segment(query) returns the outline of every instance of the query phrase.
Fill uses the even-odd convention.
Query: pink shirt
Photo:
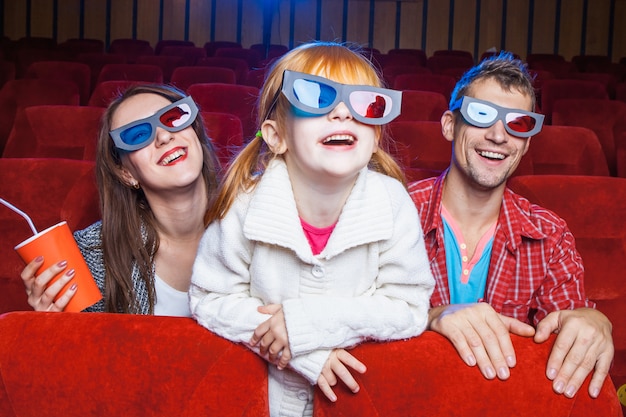
[[[318,228],[306,223],[303,219],[299,218],[301,223],[306,237],[310,245],[313,254],[317,255],[322,252],[326,245],[331,234],[335,227],[336,223],[330,226],[323,228]]]

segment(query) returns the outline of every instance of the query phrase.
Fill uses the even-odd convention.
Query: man
[[[516,360],[509,333],[531,337],[538,343],[546,341],[552,333],[559,333],[545,368],[555,392],[573,397],[589,373],[594,371],[588,393],[596,398],[612,363],[614,351],[609,320],[585,296],[582,261],[575,247],[574,239],[565,222],[553,213],[530,203],[506,188],[506,183],[527,151],[532,136],[541,130],[543,116],[534,112],[535,97],[531,79],[524,64],[508,53],[502,53],[470,69],[458,83],[451,96],[450,109],[443,114],[441,121],[443,136],[452,143],[451,165],[441,176],[411,184],[409,190],[420,214],[432,270],[436,280],[429,317],[429,328],[449,338],[466,364],[478,367],[486,378],[507,379]]]

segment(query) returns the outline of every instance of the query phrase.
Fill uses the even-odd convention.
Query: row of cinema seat
[[[616,387],[626,384],[626,328],[620,324],[626,309],[626,288],[623,284],[623,261],[626,257],[626,230],[623,226],[623,220],[626,216],[626,179],[602,176],[552,175],[518,175],[509,180],[509,186],[533,202],[554,210],[565,219],[576,237],[577,246],[584,260],[586,287],[589,296],[614,324],[613,331],[616,353],[611,375]],[[0,196],[13,203],[31,216],[36,227],[41,230],[63,220],[68,222],[72,230],[78,230],[99,219],[99,206],[93,171],[94,162],[55,158],[0,158]],[[4,237],[0,242],[0,313],[19,310],[29,310],[22,282],[18,276],[24,265],[12,248],[30,235],[31,231],[26,222],[11,211],[0,205],[0,234]]]
[[[523,159],[519,174],[565,174],[626,176],[626,104],[612,100],[579,100],[558,100],[555,115],[558,125],[546,125],[541,133],[534,137],[530,152]],[[9,130],[0,128],[0,147],[3,157],[63,157],[75,159],[93,159],[99,116],[111,99],[131,83],[125,82],[106,82],[101,85],[108,88],[95,98],[92,106],[78,106],[76,94],[70,94],[71,88],[65,83],[63,90],[52,90],[53,83],[44,83],[38,79],[8,84],[0,92],[0,103],[7,102],[8,86],[28,84],[37,100],[21,106],[20,102],[12,112],[10,102],[0,114],[3,127],[12,126]],[[449,143],[442,138],[438,120],[447,107],[444,99],[436,93],[405,90],[402,115],[391,123],[392,151],[407,168],[444,169],[450,157]],[[206,120],[209,132],[225,161],[256,131],[255,102],[258,91],[255,87],[213,83],[190,85],[189,92],[198,103],[206,119],[211,114],[223,114]],[[26,90],[15,90],[11,96],[18,100],[27,97]],[[66,102],[58,101],[65,94]],[[53,100],[46,101],[46,95]]]

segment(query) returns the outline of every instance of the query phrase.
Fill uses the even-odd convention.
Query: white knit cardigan
[[[213,222],[207,229],[200,243],[193,270],[190,297],[192,314],[201,325],[231,341],[247,343],[256,327],[270,317],[257,311],[258,306],[274,303],[282,304],[287,328],[292,359],[289,366],[312,384],[316,382],[332,348],[353,346],[365,340],[389,340],[410,338],[421,333],[426,328],[430,296],[434,287],[417,210],[402,184],[390,177],[364,169],[360,173],[324,250],[317,256],[313,255],[302,229],[286,166],[282,160],[276,160],[269,166],[252,192],[240,194],[223,220]],[[306,381],[294,385],[292,377],[279,403],[297,397]],[[279,371],[270,364],[270,374],[289,371]]]

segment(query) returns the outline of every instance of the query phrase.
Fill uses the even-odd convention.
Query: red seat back
[[[32,106],[18,110],[14,124],[2,156],[6,158],[50,158],[83,159],[85,155],[85,148],[88,142],[96,142],[98,137],[100,121],[105,109],[101,107],[55,105],[46,105],[44,106]]]
[[[30,216],[37,230],[43,230],[63,220],[67,221],[72,231],[82,229],[100,218],[98,193],[96,188],[94,174],[94,162],[51,158],[40,159],[20,158],[0,158],[0,196]],[[4,206],[0,206],[0,275],[0,313],[15,310],[31,310],[26,301],[26,295],[20,274],[25,265],[14,250],[14,246],[31,236],[32,232],[24,219]]]

